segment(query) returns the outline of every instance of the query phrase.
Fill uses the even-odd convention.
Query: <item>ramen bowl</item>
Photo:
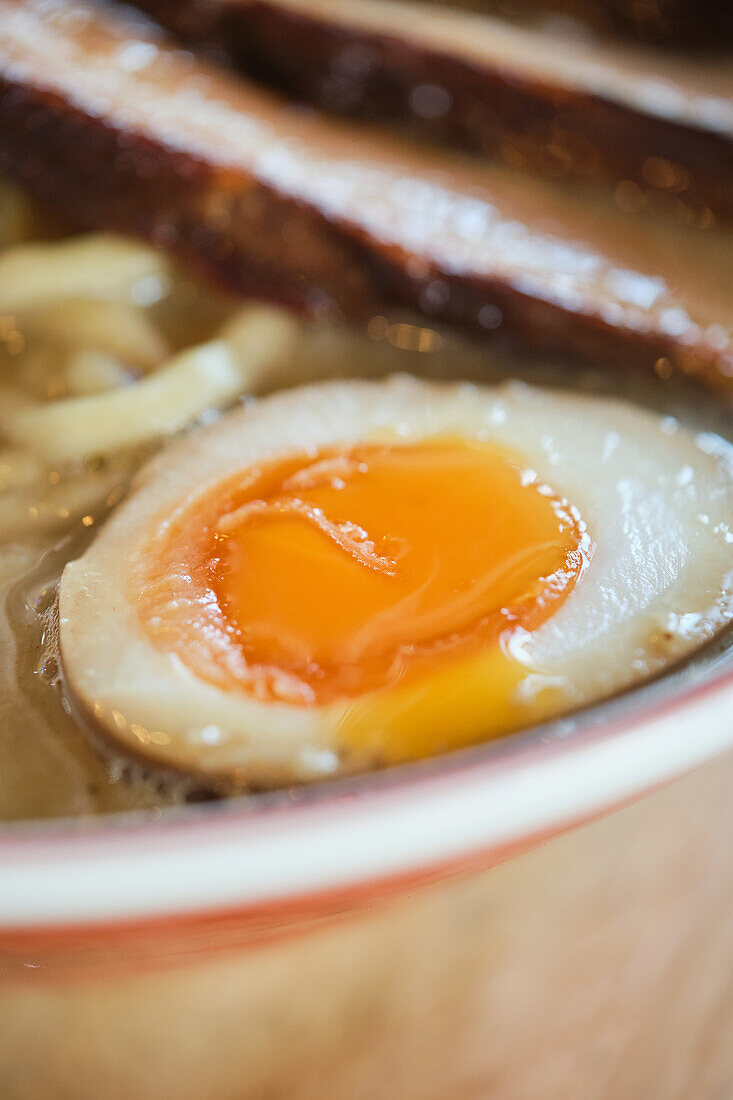
[[[365,336],[305,323],[295,331],[298,353],[284,363],[256,336],[259,324],[284,335],[297,322],[208,295],[144,246],[96,235],[21,249],[22,270],[57,279],[58,302],[30,308],[0,403],[17,463],[9,500],[19,535],[4,525],[10,567],[1,587],[0,769],[11,820],[0,828],[0,1097],[4,1100],[149,1100],[569,1100],[721,1100],[733,1087],[732,920],[733,651],[731,629],[664,676],[572,714],[494,739],[447,754],[360,775],[218,800],[165,779],[113,754],[95,730],[74,721],[73,694],[62,690],[54,609],[63,565],[84,551],[139,464],[167,433],[184,432],[249,394],[331,377],[369,378],[408,372],[436,380],[503,381],[507,378],[645,405],[698,431],[730,436],[729,408],[680,379],[512,360],[405,319],[372,318]],[[121,334],[139,341],[120,358],[88,357],[76,338],[82,321],[116,350]],[[72,349],[49,346],[48,326],[70,343],[66,275],[72,269],[83,302],[72,307]],[[224,366],[225,394],[190,386],[212,358]],[[124,363],[147,358],[138,389]],[[119,641],[119,616],[110,613],[108,635]],[[117,298],[94,297],[111,280]],[[169,423],[175,396],[181,416]]]
[[[25,825],[5,831],[0,844],[0,1091],[5,1098],[47,1097],[308,1098],[468,1098],[722,1097],[733,1084],[733,1007],[729,977],[733,960],[733,855],[729,841],[733,820],[733,672],[723,644],[666,679],[568,720],[422,764],[315,787],[163,811],[158,819],[120,815],[93,825]]]

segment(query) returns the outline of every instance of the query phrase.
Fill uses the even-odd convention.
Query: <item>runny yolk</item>
[[[425,746],[424,732],[442,713],[440,737],[458,743],[521,723],[509,698],[526,671],[508,655],[512,636],[534,630],[558,608],[584,568],[586,535],[579,515],[514,458],[497,448],[456,438],[435,438],[410,444],[363,443],[352,448],[294,455],[250,469],[205,494],[164,527],[146,559],[141,610],[151,635],[160,635],[200,677],[259,699],[309,706],[341,702],[343,733],[355,741],[374,736],[368,731],[378,724],[383,742],[393,728],[398,758],[436,750],[433,740]],[[389,758],[390,746],[382,743],[379,750]]]

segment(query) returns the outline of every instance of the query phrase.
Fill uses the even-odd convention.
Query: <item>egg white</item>
[[[590,565],[562,607],[535,632],[522,638],[520,658],[560,686],[563,710],[589,703],[656,673],[715,634],[733,615],[733,448],[715,436],[694,436],[675,422],[614,400],[547,392],[514,382],[493,388],[464,384],[432,384],[399,375],[385,382],[333,382],[290,390],[248,405],[170,446],[141,471],[128,495],[80,558],[65,567],[60,587],[60,647],[69,698],[123,749],[165,766],[225,781],[263,785],[311,779],[370,766],[374,761],[339,744],[338,727],[345,704],[310,706],[258,701],[210,684],[148,637],[129,589],[135,565],[161,521],[199,494],[249,465],[285,454],[385,437],[407,442],[443,432],[506,446],[581,512],[594,546]],[[531,690],[531,676],[521,690]]]

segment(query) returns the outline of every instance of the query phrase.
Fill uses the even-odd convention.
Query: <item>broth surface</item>
[[[0,820],[89,816],[131,810],[153,812],[203,796],[195,781],[175,779],[121,759],[71,718],[59,672],[56,638],[56,589],[64,565],[82,552],[141,464],[170,432],[214,418],[244,392],[265,392],[300,381],[334,377],[382,377],[400,370],[431,378],[463,378],[491,383],[511,376],[542,385],[619,395],[660,410],[700,430],[730,433],[730,410],[681,379],[656,379],[517,359],[497,345],[492,350],[405,317],[374,317],[363,332],[297,324],[297,355],[276,356],[253,372],[238,327],[252,323],[239,304],[191,283],[150,250],[124,245],[117,254],[109,238],[87,238],[85,243],[60,241],[60,249],[72,248],[77,282],[73,299],[54,304],[54,251],[40,254],[47,291],[1,319],[0,382],[0,464]],[[227,353],[239,374],[223,375],[229,388],[193,407],[177,422],[151,422],[149,437],[126,449],[110,438],[107,453],[97,456],[82,450],[96,407],[89,399],[124,397],[140,379],[170,386],[170,394],[190,393],[192,376],[209,380]],[[53,228],[15,196],[16,239],[6,225],[6,244],[33,234],[47,236]],[[65,434],[36,414],[63,403],[71,416]],[[253,593],[229,591],[232,601],[248,603]],[[124,421],[110,419],[108,435],[123,431]],[[69,259],[63,260],[57,280],[66,281]]]

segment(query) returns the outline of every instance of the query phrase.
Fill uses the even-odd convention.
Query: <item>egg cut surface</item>
[[[383,382],[328,383],[283,393],[242,408],[174,444],[143,469],[132,490],[82,557],[66,566],[60,588],[60,644],[69,701],[122,750],[224,785],[274,785],[418,758],[498,736],[610,694],[662,669],[719,630],[732,616],[733,537],[727,525],[733,512],[730,448],[714,436],[696,438],[674,423],[613,401],[547,393],[516,384],[493,389],[464,385],[434,385],[402,377]]]

